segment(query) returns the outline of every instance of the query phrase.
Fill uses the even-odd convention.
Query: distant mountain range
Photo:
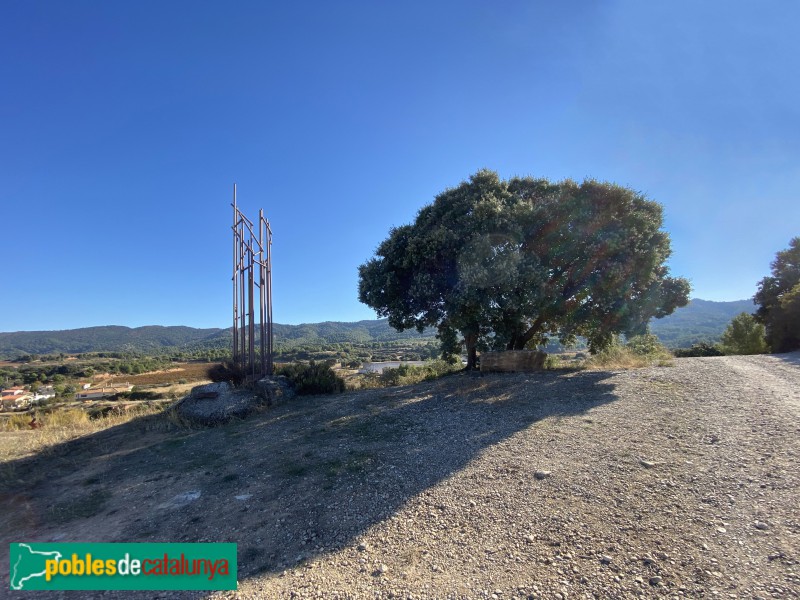
[[[187,351],[228,346],[231,340],[231,329],[199,329],[182,326],[150,326],[134,328],[119,326],[102,326],[60,331],[39,331],[0,333],[0,357],[11,358],[25,354],[39,354],[101,352],[124,352],[153,353],[174,349]],[[716,342],[732,318],[743,311],[751,313],[756,309],[751,300],[720,302],[693,299],[689,304],[669,316],[651,323],[651,329],[668,347],[687,347],[698,341]],[[416,331],[396,332],[384,319],[353,322],[327,322],[297,325],[274,324],[276,346],[288,348],[306,345],[320,345],[342,343],[365,344],[435,337],[432,330],[419,335]]]
[[[661,319],[653,319],[650,324],[651,331],[667,346],[671,348],[677,348],[688,347],[697,342],[717,342],[733,317],[743,312],[754,313],[757,308],[752,299],[724,302],[716,302],[693,298],[687,306],[676,310],[673,314]]]
[[[182,326],[149,326],[134,328],[119,326],[100,326],[94,327],[56,331],[31,331],[0,333],[0,358],[11,358],[28,354],[72,354],[94,352],[125,352],[150,354],[174,350],[189,351],[227,347],[231,344],[231,329],[210,328],[200,329]],[[273,324],[276,347],[288,349],[300,346],[319,346],[344,343],[357,344],[382,343],[414,339],[433,339],[436,333],[432,330],[423,334],[412,331],[397,332],[388,325],[386,319],[355,322],[329,322],[295,325]]]

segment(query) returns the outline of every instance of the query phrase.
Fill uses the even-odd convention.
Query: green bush
[[[547,370],[559,370],[567,368],[570,366],[559,356],[554,354],[547,354],[544,364],[544,368]]]
[[[632,337],[627,340],[625,347],[638,356],[651,357],[661,357],[668,352],[657,336],[648,333],[641,335]]]
[[[701,357],[724,356],[725,354],[718,345],[701,342],[692,345],[690,348],[680,348],[673,350],[673,354],[677,357],[681,358],[686,357]]]
[[[434,360],[421,365],[414,365],[402,364],[396,368],[384,368],[379,377],[380,383],[385,386],[407,385],[438,378],[445,375],[461,370],[461,365],[443,360]]]
[[[673,356],[655,335],[649,333],[632,337],[623,345],[618,338],[613,339],[610,345],[587,360],[585,364],[588,368],[640,368],[654,365],[659,366],[670,366]]]
[[[317,363],[312,360],[309,364],[295,363],[279,366],[276,370],[276,374],[286,376],[293,385],[298,395],[329,394],[342,392],[345,388],[344,380],[336,375],[329,365],[322,363]]]
[[[765,337],[765,326],[757,322],[752,315],[743,312],[733,318],[721,338],[721,346],[727,354],[747,355],[760,354],[767,352],[767,345]]]
[[[235,386],[239,386],[244,380],[246,376],[241,366],[230,361],[226,361],[211,366],[206,370],[208,378],[215,382],[229,382]]]

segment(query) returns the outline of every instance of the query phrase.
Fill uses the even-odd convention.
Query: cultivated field
[[[227,593],[171,593],[163,597],[266,598],[611,598],[655,597],[790,598],[800,596],[800,471],[800,353],[790,355],[677,359],[672,367],[633,370],[474,376],[460,374],[412,386],[351,392],[337,396],[301,398],[243,421],[208,430],[182,429],[162,416],[147,416],[60,445],[43,454],[2,463],[0,524],[7,541],[225,541],[239,544],[239,591]],[[1,554],[0,569],[8,590],[8,555]],[[0,433],[0,443],[19,443],[11,434]]]
[[[197,363],[178,363],[175,367],[159,371],[139,374],[137,375],[115,375],[112,381],[122,382],[126,381],[136,386],[148,386],[166,384],[171,384],[179,381],[192,382],[202,381],[207,379],[207,371],[214,363],[201,362]]]

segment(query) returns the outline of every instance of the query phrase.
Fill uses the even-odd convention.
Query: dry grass
[[[650,360],[644,356],[637,355],[623,348],[616,351],[599,353],[586,359],[584,363],[584,368],[591,370],[607,370],[611,369],[616,370],[626,369],[645,368],[652,364]]]
[[[46,414],[35,414],[39,427],[35,429],[30,428],[31,413],[13,415],[0,423],[0,467],[4,463],[37,453],[49,453],[59,444],[143,417],[163,416],[163,409],[156,405],[141,404],[129,405],[127,409],[112,410],[102,417],[92,419],[85,410],[77,408],[58,409]],[[152,426],[156,427],[159,420],[164,422],[164,426],[169,426],[168,418],[154,419]]]
[[[614,343],[609,348],[590,357],[583,364],[584,368],[591,370],[628,369],[644,368],[652,366],[671,366],[674,359],[673,355],[659,343],[639,344],[633,341],[625,345]]]
[[[344,375],[340,373],[344,380],[347,390],[361,390],[382,388],[384,386],[380,380],[380,373],[359,373],[357,371],[351,374]]]
[[[144,424],[151,429],[168,429],[180,425],[170,413],[164,411],[162,403],[140,402],[110,404],[106,402],[98,402],[75,404],[54,409],[12,414],[0,419],[0,480],[5,471],[9,470],[11,461],[35,454],[49,454],[60,444],[141,418],[149,418]],[[115,381],[127,381],[139,387],[153,386],[152,390],[165,398],[175,398],[186,394],[194,386],[208,381],[207,370],[214,363],[181,363],[178,368],[138,375],[116,376]],[[35,415],[38,427],[32,429],[30,422]]]

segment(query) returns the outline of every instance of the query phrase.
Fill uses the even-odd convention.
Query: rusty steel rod
[[[240,246],[239,250],[240,262],[240,325],[240,356],[242,369],[246,371],[246,331],[245,327],[246,321],[246,308],[245,273],[244,271],[245,257],[243,240],[244,236],[243,226],[240,226]]]
[[[236,226],[238,214],[236,187],[234,182],[233,189],[233,223],[232,227],[233,233],[233,272],[232,276],[233,286],[233,326],[232,330],[233,340],[233,346],[232,359],[234,364],[238,364],[238,358],[237,354],[238,344],[238,308],[237,271],[238,265],[236,260],[237,240]]]
[[[273,325],[272,302],[272,233],[269,221],[266,221],[267,241],[267,255],[266,264],[267,274],[266,295],[267,337],[268,342],[267,353],[268,360],[267,367],[267,374],[271,376],[274,372],[273,353]]]
[[[234,363],[253,379],[273,374],[272,279],[272,233],[269,221],[264,217],[263,208],[259,210],[257,226],[242,213],[238,205],[236,184],[234,184],[233,206],[233,272],[232,276],[233,290],[233,335],[232,343]],[[258,302],[256,306],[255,291],[258,286]],[[256,335],[259,347],[256,352]],[[258,335],[256,331],[256,321],[258,325]]]
[[[251,374],[255,380],[255,370],[256,366],[254,358],[255,356],[255,321],[254,298],[254,271],[252,239],[251,239],[248,256],[249,260],[248,273],[248,305],[249,310],[248,325],[248,352],[250,359],[250,366]]]
[[[264,249],[263,241],[264,239],[264,225],[263,209],[259,209],[258,235],[259,253],[258,261],[259,265],[259,321],[260,325],[259,330],[261,373],[269,375],[267,367],[266,342],[266,301],[264,292],[265,284]]]

